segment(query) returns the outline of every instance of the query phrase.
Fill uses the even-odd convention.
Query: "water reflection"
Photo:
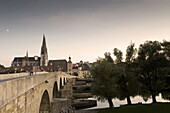
[[[134,97],[131,97],[132,104],[136,104],[140,102],[143,104],[147,104],[152,103],[152,99],[150,98],[149,98],[146,103],[141,96],[135,96],[137,97],[132,98]],[[109,105],[107,101],[103,102],[97,101],[97,106],[96,107],[88,108],[91,109],[105,108],[109,107]],[[114,108],[115,107],[120,107],[120,105],[124,105],[127,104],[126,98],[125,100],[113,99]],[[161,93],[160,95],[156,97],[158,103],[159,102],[170,102],[169,100],[162,99]],[[88,98],[91,99],[96,99],[94,98]]]

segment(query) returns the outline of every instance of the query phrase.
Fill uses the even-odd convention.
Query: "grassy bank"
[[[102,109],[98,110],[98,112],[96,113],[170,113],[170,103],[157,103],[155,104],[139,105],[124,106],[118,107],[120,108],[116,108],[108,109],[110,108],[106,109]]]

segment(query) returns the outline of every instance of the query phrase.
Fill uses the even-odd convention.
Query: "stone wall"
[[[63,89],[60,90],[59,93],[60,96],[58,97],[62,98],[73,99],[73,90],[72,92],[73,87],[72,89],[73,84],[75,84],[75,79],[71,78],[73,79],[68,79],[67,82],[63,88]]]
[[[53,98],[53,91],[54,83],[57,82],[59,88],[60,83],[59,82],[59,81],[61,77],[63,81],[63,78],[67,77],[67,75],[63,73],[45,73],[47,74],[43,74],[34,76],[30,76],[25,78],[9,81],[0,83],[0,113],[37,113],[41,112],[39,110],[41,105],[45,104],[47,104],[42,102],[43,98],[49,97],[49,102],[50,104]],[[45,93],[46,91],[47,96],[43,96]]]
[[[58,98],[54,98],[51,103],[51,113],[75,113],[75,109],[71,106],[71,100],[69,99]]]
[[[15,73],[11,74],[0,74],[0,80],[10,79],[13,78],[27,76],[31,74],[29,73]],[[47,72],[36,72],[37,75],[42,74],[49,73]]]

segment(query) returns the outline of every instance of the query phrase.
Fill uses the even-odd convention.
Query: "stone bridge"
[[[56,98],[61,97],[61,91],[64,86],[66,83],[71,77],[71,76],[61,72],[54,72],[52,73],[47,73],[38,75],[22,77],[23,78],[16,79],[0,82],[0,113],[51,113],[51,104],[55,97]],[[53,110],[55,108],[56,110],[55,106],[53,106]]]

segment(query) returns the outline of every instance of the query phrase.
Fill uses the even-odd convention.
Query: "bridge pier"
[[[60,98],[54,98],[51,103],[51,113],[75,113],[75,109],[71,106],[72,101],[70,99]]]

